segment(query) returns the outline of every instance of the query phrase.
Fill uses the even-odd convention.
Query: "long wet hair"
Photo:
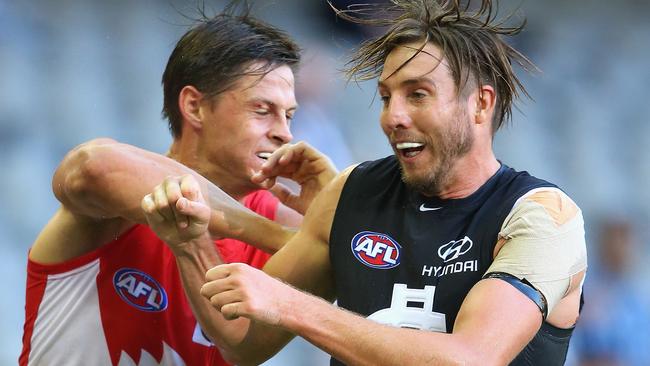
[[[418,51],[394,72],[399,70],[418,54],[427,43],[431,43],[439,47],[444,57],[447,61],[459,95],[467,87],[477,85],[490,85],[495,88],[496,96],[495,113],[492,126],[495,133],[506,121],[511,119],[513,102],[522,95],[530,97],[522,83],[513,70],[512,63],[516,63],[528,71],[537,70],[534,64],[521,53],[505,42],[504,37],[519,34],[526,24],[525,18],[515,25],[508,25],[514,18],[514,13],[500,19],[497,18],[498,0],[465,1],[463,6],[459,0],[390,0],[385,3],[351,5],[344,9],[338,9],[330,4],[340,18],[359,24],[389,28],[384,34],[378,37],[364,42],[347,63],[345,71],[349,80],[367,80],[376,78],[381,74],[386,58],[395,47],[414,42],[423,42]]]

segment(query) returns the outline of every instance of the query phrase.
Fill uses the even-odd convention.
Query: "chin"
[[[418,174],[414,172],[408,172],[400,163],[401,173],[401,179],[409,188],[425,195],[434,195],[439,192],[439,185],[436,178],[435,174],[431,172],[422,172]]]
[[[443,166],[443,164],[428,164],[426,168],[405,168],[403,164],[400,161],[400,167],[402,180],[409,188],[427,196],[435,196],[439,194],[447,182],[451,168]]]
[[[440,191],[436,183],[426,179],[413,179],[412,177],[408,177],[403,175],[402,178],[403,182],[411,189],[417,192],[427,196],[432,196],[437,195]]]

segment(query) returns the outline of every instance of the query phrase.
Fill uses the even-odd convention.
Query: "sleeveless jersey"
[[[19,365],[176,365],[227,365],[217,350],[202,333],[186,298],[173,254],[148,226],[137,224],[118,238],[81,257],[56,265],[44,265],[28,260],[26,311],[23,339],[23,348],[19,361]],[[245,262],[261,269],[270,255],[237,240],[226,239],[215,241],[224,262]],[[278,202],[268,191],[257,191],[247,196],[244,201],[245,206],[270,219],[274,219]]]
[[[518,172],[504,165],[483,186],[466,198],[446,200],[426,197],[408,188],[402,181],[397,159],[393,156],[376,161],[363,163],[351,172],[341,193],[330,234],[330,258],[333,268],[338,305],[381,323],[404,327],[451,333],[458,312],[467,293],[483,276],[493,260],[493,253],[502,224],[518,198],[534,188],[556,186],[523,172]],[[538,362],[545,352],[559,352],[555,342],[545,342],[543,331],[548,334],[550,325],[545,323],[533,341],[538,348],[526,347],[524,364],[532,359],[532,364],[543,364]],[[341,364],[333,359],[331,364]]]

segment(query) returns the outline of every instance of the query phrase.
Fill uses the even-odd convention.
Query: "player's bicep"
[[[515,358],[534,336],[540,327],[542,320],[542,315],[537,305],[521,292],[505,281],[498,279],[485,279],[480,281],[470,290],[461,307],[455,322],[453,334],[463,339],[481,359],[482,364],[507,364]]]
[[[86,216],[74,214],[64,207],[61,207],[41,231],[33,244],[29,254],[30,260],[42,264],[52,264],[61,263],[80,256],[91,251],[117,237],[123,233],[131,224],[120,219],[96,220]]]
[[[329,259],[329,236],[335,212],[342,189],[353,167],[345,170],[331,182],[317,195],[307,211],[300,229],[285,246],[276,253],[269,261],[264,268],[265,272],[286,282],[296,287],[332,301],[334,294],[331,267]]]

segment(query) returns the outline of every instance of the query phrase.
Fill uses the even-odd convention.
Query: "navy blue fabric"
[[[382,159],[360,164],[350,175],[341,193],[330,235],[330,254],[339,306],[367,317],[379,316],[390,308],[395,284],[408,291],[434,287],[433,308],[424,310],[444,315],[440,331],[451,332],[459,309],[467,293],[483,276],[493,260],[493,252],[501,226],[518,198],[533,188],[556,186],[523,172],[516,171],[504,165],[478,190],[466,198],[446,200],[435,197],[426,197],[408,188],[402,181],[397,159],[392,156]],[[537,363],[544,354],[561,352],[564,360],[566,349],[547,342],[541,345],[533,339],[533,348],[524,351],[532,363],[515,363],[552,365],[557,363]],[[407,301],[405,311],[421,311],[426,302]],[[333,359],[332,365],[341,364]],[[418,328],[417,324],[407,326]]]

